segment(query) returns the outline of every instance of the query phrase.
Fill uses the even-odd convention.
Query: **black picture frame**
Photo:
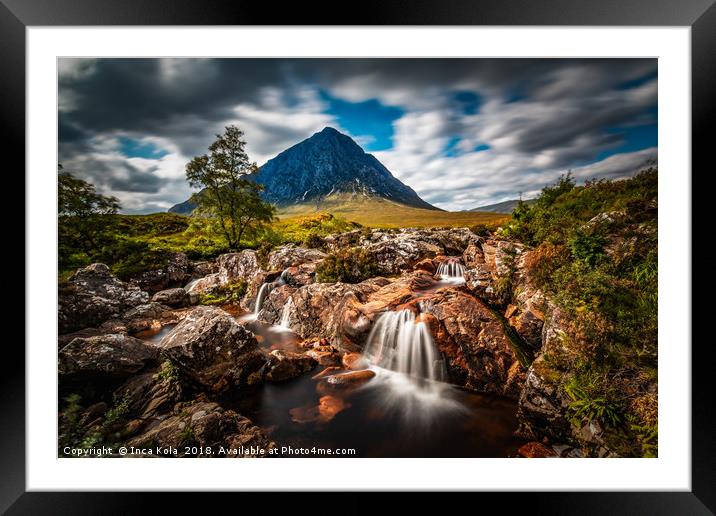
[[[25,128],[25,31],[28,26],[137,25],[470,25],[690,26],[692,38],[692,168],[700,174],[691,173],[693,207],[708,205],[708,201],[695,196],[708,195],[707,188],[694,189],[694,180],[702,177],[713,164],[708,130],[716,116],[716,7],[713,0],[456,0],[364,1],[356,6],[310,2],[272,4],[239,0],[0,0],[0,119],[6,134],[2,146],[20,158],[16,170],[24,170]],[[478,503],[495,502],[516,511],[522,508],[536,514],[712,514],[716,509],[716,448],[713,437],[714,425],[711,340],[696,339],[695,332],[691,342],[680,343],[686,351],[691,343],[692,363],[692,492],[538,493],[479,494],[490,499]],[[130,493],[25,493],[25,357],[22,347],[5,342],[4,361],[12,363],[0,376],[0,510],[12,514],[139,514],[156,495]],[[161,500],[166,513],[174,503],[188,509],[195,500],[173,493]],[[707,320],[706,304],[698,304],[692,294],[692,322]],[[692,236],[710,234],[698,231],[708,224],[692,210]],[[218,508],[230,495],[213,495],[212,506]],[[692,275],[699,259],[692,252]],[[21,182],[17,191],[25,191]]]

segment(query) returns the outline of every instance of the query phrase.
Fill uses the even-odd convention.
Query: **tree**
[[[97,237],[104,229],[107,221],[107,215],[116,214],[120,207],[118,199],[112,196],[106,196],[96,192],[94,185],[76,177],[64,170],[61,164],[58,164],[58,214],[60,230],[60,237],[65,239],[75,237],[76,243],[86,252],[96,250],[98,246]]]
[[[232,125],[226,127],[224,134],[218,135],[216,140],[209,146],[209,154],[195,157],[186,165],[186,178],[191,186],[203,188],[202,193],[192,195],[192,202],[197,204],[200,213],[205,213],[216,219],[219,229],[229,248],[238,249],[242,239],[247,234],[254,233],[274,219],[275,209],[271,204],[263,202],[260,195],[264,188],[249,177],[257,170],[256,163],[251,163],[245,149],[244,133],[237,127]]]

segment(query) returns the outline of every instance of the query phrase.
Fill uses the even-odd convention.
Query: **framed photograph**
[[[352,26],[313,17],[314,5],[299,13],[219,2],[211,7],[191,2],[4,2],[0,7],[4,75],[3,114],[11,148],[24,148],[26,207],[26,345],[5,377],[2,507],[8,514],[134,512],[142,500],[121,491],[530,491],[509,501],[550,513],[590,513],[711,514],[715,507],[707,351],[692,338],[692,220],[692,167],[705,159],[705,128],[713,116],[715,6],[709,1],[688,1],[675,10],[668,2],[544,4],[517,1],[414,6],[409,12],[393,3],[362,9]]]

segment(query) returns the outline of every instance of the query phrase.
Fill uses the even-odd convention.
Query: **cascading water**
[[[465,266],[457,260],[448,260],[439,264],[436,274],[437,277],[443,280],[464,280]]]
[[[410,310],[401,310],[396,312],[387,312],[380,316],[370,333],[364,352],[364,356],[370,363],[379,367],[403,374],[423,384],[445,381],[444,363],[435,347],[430,331],[424,322],[416,322],[416,315]],[[432,382],[423,382],[428,379]]]
[[[254,315],[258,315],[261,309],[266,298],[274,288],[274,283],[264,282],[260,288],[256,300],[254,310]]]
[[[280,327],[286,329],[290,329],[290,319],[291,311],[293,304],[292,298],[289,297],[284,306],[282,310],[281,318],[279,324]]]

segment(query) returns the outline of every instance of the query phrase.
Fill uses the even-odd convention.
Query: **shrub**
[[[240,279],[228,283],[225,285],[218,287],[207,293],[200,294],[199,299],[200,304],[207,305],[238,304],[243,298],[246,293],[248,285],[246,281]]]
[[[487,237],[497,229],[497,225],[480,224],[476,224],[469,228],[473,233],[479,236]]]
[[[305,237],[301,244],[304,247],[313,249],[317,249],[321,250],[325,248],[325,242],[322,236],[315,232],[310,232]]]
[[[598,234],[590,234],[580,229],[578,229],[570,240],[569,245],[570,250],[573,257],[584,262],[590,266],[594,266],[604,254],[603,247],[605,242],[603,237]]]
[[[364,280],[377,275],[379,271],[378,266],[373,256],[362,249],[358,248],[349,248],[329,255],[316,270],[316,277],[318,282],[328,283],[333,282],[358,283]]]

